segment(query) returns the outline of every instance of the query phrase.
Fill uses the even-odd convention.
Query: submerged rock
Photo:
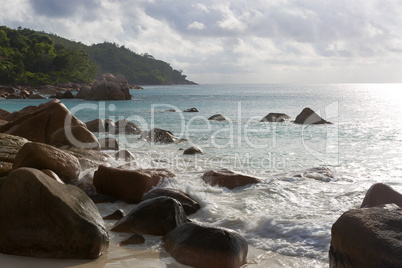
[[[220,114],[215,114],[217,115],[214,115],[208,118],[208,120],[217,121],[227,121],[227,118]]]
[[[327,121],[322,118],[311,109],[309,108],[304,108],[302,112],[297,116],[294,122],[294,123],[299,124],[332,124],[332,123]]]
[[[358,268],[375,267],[402,267],[402,210],[399,208],[393,208],[389,209],[380,207],[373,207],[362,209],[353,209],[346,212],[333,224],[331,231],[331,244],[329,254],[330,264],[330,268],[339,268],[354,267]]]
[[[110,231],[136,233],[154,235],[164,235],[174,229],[178,226],[188,221],[182,206],[178,201],[172,198],[163,196],[146,200],[142,202],[127,215],[116,223]]]
[[[108,234],[104,223],[96,207],[86,194],[75,186],[62,184],[49,177],[42,172],[32,168],[20,168],[11,172],[6,178],[0,187],[0,215],[1,219],[0,230],[0,253],[32,257],[70,259],[94,259],[106,252],[109,244]]]
[[[155,128],[149,131],[144,131],[141,136],[140,139],[148,142],[157,143],[165,143],[165,144],[178,142],[179,140],[178,138],[174,136],[172,132],[165,130],[157,128]]]
[[[181,191],[176,189],[166,188],[156,188],[147,193],[142,199],[142,201],[162,196],[174,198],[175,199],[181,203],[186,214],[187,215],[193,214],[194,213],[201,208],[197,201],[187,194]]]
[[[290,116],[287,115],[283,113],[269,113],[268,115],[263,118],[260,122],[284,122],[290,120]]]
[[[206,154],[204,152],[201,148],[194,146],[192,147],[191,147],[183,151],[183,154],[186,155],[193,155],[198,154],[202,155]]]
[[[198,109],[194,108],[190,108],[183,111],[184,112],[199,112]]]
[[[220,169],[218,170],[212,170],[208,171],[202,175],[202,179],[207,183],[213,186],[225,187],[231,189],[238,187],[261,182],[261,180],[255,177],[239,173],[226,169]]]
[[[240,235],[234,231],[205,224],[198,224],[190,222],[179,226],[167,234],[163,238],[163,246],[168,253],[176,260],[180,263],[194,267],[223,268],[238,268],[245,264],[247,260],[248,249],[248,245],[245,239]]]

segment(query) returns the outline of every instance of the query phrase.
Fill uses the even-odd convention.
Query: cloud
[[[264,0],[225,0],[219,1],[207,0],[201,1],[191,0],[179,2],[175,0],[89,0],[85,1],[73,0],[69,1],[55,0],[3,0],[0,21],[4,25],[15,28],[19,26],[50,32],[78,41],[89,44],[107,41],[124,45],[138,53],[148,53],[159,59],[169,62],[175,69],[182,69],[189,79],[202,83],[235,81],[252,82],[361,82],[367,72],[367,81],[392,82],[402,81],[402,77],[398,73],[402,60],[402,22],[400,18],[402,7],[397,0],[356,0],[352,1],[344,0],[333,1],[329,0],[273,0],[268,2]],[[390,72],[375,72],[380,67]]]
[[[204,24],[196,21],[192,22],[192,23],[188,25],[187,29],[192,30],[202,30],[206,28]]]

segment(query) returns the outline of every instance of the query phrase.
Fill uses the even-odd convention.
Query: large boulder
[[[66,152],[49,145],[40,143],[30,142],[32,143],[26,143],[19,151],[13,163],[13,169],[17,169],[21,167],[30,167],[38,169],[49,169],[56,173],[65,183],[74,184],[78,183],[78,179],[81,169],[80,163],[76,157]]]
[[[144,131],[140,137],[140,139],[148,142],[155,143],[165,143],[165,144],[178,142],[179,140],[178,138],[174,136],[172,132],[158,128],[155,128],[149,131]]]
[[[9,117],[13,120],[7,119],[10,123],[0,127],[0,133],[5,133],[23,137],[31,141],[45,143],[49,143],[54,132],[61,128],[79,125],[80,126],[86,126],[78,119],[58,100],[52,100],[52,101],[42,104],[37,107],[33,106],[26,107],[17,114],[12,113]]]
[[[225,187],[231,189],[238,187],[261,182],[261,180],[255,177],[236,172],[226,169],[220,169],[218,170],[211,170],[206,172],[202,175],[202,179],[207,183],[213,186]]]
[[[28,142],[26,139],[21,137],[0,133],[0,177],[4,176],[11,172],[13,163],[16,157],[18,152],[24,144]]]
[[[7,254],[44,258],[77,259],[94,259],[106,252],[109,244],[108,234],[104,223],[96,207],[86,194],[76,187],[59,183],[38,170],[30,168],[20,168],[11,172],[3,182],[0,188],[0,215],[1,219],[0,230],[0,252]]]
[[[299,124],[332,124],[332,123],[327,121],[322,118],[310,108],[304,108],[302,112],[297,116],[294,122],[294,123]]]
[[[142,202],[127,215],[116,223],[111,230],[118,232],[124,232],[145,234],[154,235],[164,235],[171,231],[178,226],[188,221],[182,206],[177,200],[169,197],[157,197],[155,198],[146,200]]]
[[[109,167],[101,165],[95,173],[94,176],[93,182],[96,188],[97,192],[109,195],[117,199],[130,203],[139,203],[141,200],[144,194],[151,190],[151,188],[161,182],[166,178],[171,178],[175,176],[173,173],[166,169],[149,169],[127,170]]]
[[[128,82],[123,75],[104,74],[101,79],[95,82],[90,91],[88,95],[85,99],[90,100],[131,100],[131,96],[129,92]]]
[[[290,116],[287,115],[283,113],[270,113],[264,117],[260,122],[284,122],[290,120]]]
[[[164,196],[173,198],[180,202],[187,216],[194,213],[201,208],[197,201],[187,194],[177,189],[165,188],[156,188],[147,193],[142,199],[142,201],[148,200],[154,198]]]
[[[63,128],[59,129],[52,134],[49,144],[55,146],[55,147],[70,148],[74,147],[81,148],[96,150],[100,150],[101,147],[96,136],[85,127],[78,125],[74,126],[70,126]]]
[[[198,268],[223,268],[238,268],[246,263],[248,251],[248,245],[245,239],[237,233],[231,230],[204,224],[198,224],[190,222],[181,225],[174,229],[163,237],[163,246],[170,255],[179,262],[183,264]]]
[[[402,267],[402,210],[393,208],[372,207],[363,209],[353,209],[346,212],[333,224],[331,231],[331,244],[329,254],[330,264],[330,268],[341,268],[352,267],[356,268],[379,267]]]

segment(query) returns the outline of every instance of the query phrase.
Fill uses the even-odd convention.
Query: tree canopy
[[[19,28],[15,30],[4,26],[0,26],[0,84],[15,85],[36,85],[72,82],[90,82],[95,78],[103,73],[123,74],[129,83],[142,85],[147,84],[192,84],[181,71],[175,70],[168,63],[156,59],[147,53],[140,55],[122,46],[106,42],[89,46],[51,34],[32,30]]]

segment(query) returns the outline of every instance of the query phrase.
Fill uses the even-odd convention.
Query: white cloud
[[[124,45],[138,53],[148,53],[159,59],[169,62],[175,69],[183,69],[188,78],[201,83],[214,82],[319,82],[402,82],[400,71],[402,59],[402,22],[400,18],[402,7],[397,0],[384,1],[380,0],[308,0],[304,1],[288,0],[265,1],[261,0],[223,0],[218,3],[212,0],[197,1],[193,0],[178,2],[174,0],[140,0],[136,1],[122,0],[92,0],[84,2],[76,0],[70,1],[68,5],[61,1],[39,0],[2,0],[0,23],[13,28],[20,26],[54,33],[78,41],[89,44],[107,41]]]
[[[187,29],[191,30],[195,29],[193,30],[202,30],[206,28],[204,24],[196,21],[193,22],[187,26]]]

